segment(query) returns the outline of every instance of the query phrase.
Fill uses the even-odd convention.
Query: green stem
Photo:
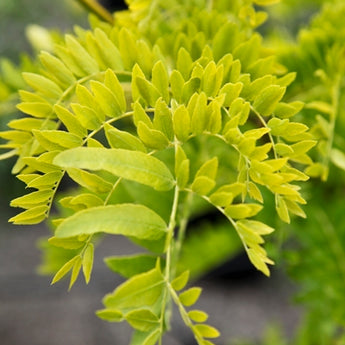
[[[111,24],[114,24],[114,19],[111,13],[108,11],[96,1],[94,0],[77,0],[81,5],[85,7],[92,12],[98,16],[99,18],[108,22]]]
[[[176,220],[179,197],[180,190],[177,184],[175,188],[174,195],[173,204],[168,227],[167,232],[167,238],[165,247],[166,249],[166,259],[165,274],[164,278],[166,285],[166,289],[165,289],[162,303],[160,321],[160,331],[161,337],[160,335],[159,345],[162,345],[162,338],[164,330],[165,311],[168,301],[168,285],[170,284],[171,276],[172,251],[173,247],[173,239],[174,231],[176,224]]]
[[[238,230],[237,224],[235,220],[228,216],[223,208],[212,203],[209,197],[205,196],[206,195],[201,195],[202,198],[219,211],[226,217],[232,225],[236,231],[247,253],[249,249],[243,237]],[[184,189],[187,191],[191,191],[189,192],[193,193],[193,191],[189,189]]]
[[[171,295],[173,300],[178,307],[179,309],[180,314],[186,326],[193,330],[193,323],[188,314],[188,313],[180,301],[178,296],[174,289],[172,288],[171,284],[168,285],[170,294]],[[205,344],[204,343],[204,341],[202,337],[194,332],[193,333],[195,338],[198,344],[199,345]]]
[[[184,210],[183,215],[179,223],[179,226],[177,239],[175,243],[174,251],[173,264],[173,270],[172,275],[175,276],[177,265],[181,252],[182,247],[184,240],[190,214],[190,207],[192,203],[193,195],[193,194],[189,192],[183,205]]]
[[[251,106],[251,110],[259,120],[265,128],[269,128],[264,118]],[[277,153],[276,150],[275,146],[275,142],[271,133],[272,132],[268,132],[267,134],[272,145],[273,155],[274,153],[274,158],[277,159],[279,158]]]

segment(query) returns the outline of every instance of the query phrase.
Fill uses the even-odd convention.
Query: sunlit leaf
[[[109,308],[138,308],[152,306],[162,294],[164,286],[164,279],[160,271],[155,268],[147,272],[134,276],[121,285],[112,293],[107,295],[104,299],[104,304]]]
[[[200,310],[192,310],[188,312],[188,314],[189,318],[195,322],[202,323],[208,320],[208,314]]]
[[[174,290],[179,291],[183,289],[186,285],[188,283],[189,277],[189,271],[187,270],[182,273],[171,282],[171,286],[172,286]]]
[[[156,240],[164,236],[167,227],[163,219],[158,216],[155,212],[142,205],[126,204],[121,204],[117,205],[112,205],[95,207],[78,212],[64,220],[56,229],[55,236],[60,238],[86,234],[94,234],[100,232],[112,234],[119,234],[127,236],[131,236],[144,239]]]
[[[94,247],[92,243],[89,243],[85,249],[83,255],[82,261],[82,265],[83,273],[85,278],[85,282],[88,284],[90,280],[93,265],[94,257]]]
[[[203,337],[206,338],[216,338],[220,336],[220,335],[219,331],[215,328],[211,326],[204,324],[198,324],[193,326],[193,330],[195,331]]]
[[[96,313],[97,316],[103,320],[110,322],[120,322],[124,319],[123,314],[122,312],[116,309],[111,309],[106,308],[108,309],[98,310]]]
[[[198,287],[192,287],[185,291],[184,291],[179,295],[179,299],[181,303],[185,306],[190,306],[196,303],[201,293],[202,289]]]
[[[173,176],[163,162],[154,157],[145,154],[141,152],[121,149],[89,148],[81,147],[61,152],[54,160],[54,164],[66,168],[77,168],[95,170],[105,170],[115,175],[147,185],[159,190],[169,190],[173,188],[174,184]]]

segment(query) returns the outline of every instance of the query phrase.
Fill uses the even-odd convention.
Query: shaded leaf
[[[125,278],[129,278],[133,276],[141,273],[146,272],[154,268],[157,258],[156,256],[145,254],[136,254],[138,255],[126,256],[118,256],[108,257],[104,259],[105,262],[109,269],[125,277]]]
[[[134,328],[141,331],[146,332],[150,331],[159,327],[159,320],[158,318],[151,310],[147,309],[137,309],[127,313],[125,317],[129,324]]]
[[[70,260],[65,263],[54,276],[52,281],[51,284],[53,284],[59,281],[60,280],[70,272],[68,271],[71,271],[75,264],[80,258],[79,254]]]

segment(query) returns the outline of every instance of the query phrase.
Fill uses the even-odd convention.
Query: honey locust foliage
[[[315,162],[308,167],[307,174],[313,177],[321,177],[325,182],[328,178],[331,164],[345,171],[345,158],[343,133],[344,125],[343,96],[345,68],[344,59],[344,43],[345,31],[341,22],[345,11],[345,7],[343,1],[336,1],[332,3],[326,3],[320,11],[312,20],[309,27],[302,30],[299,34],[297,43],[290,46],[281,57],[284,64],[298,72],[298,77],[290,91],[292,95],[298,93],[306,105],[302,113],[304,121],[311,126],[311,132],[318,141]]]
[[[67,257],[53,277],[53,284],[70,273],[70,289],[82,270],[86,283],[90,280],[97,234],[123,235],[143,247],[144,251],[133,256],[106,258],[107,266],[128,279],[104,298],[104,308],[96,313],[99,317],[111,322],[127,321],[135,331],[130,344],[161,345],[163,333],[169,329],[169,313],[172,303],[176,304],[184,322],[192,331],[198,344],[210,345],[220,332],[206,323],[208,314],[193,307],[202,292],[200,288],[188,286],[189,272],[176,270],[188,220],[205,207],[214,208],[228,221],[229,230],[237,233],[250,260],[256,268],[268,276],[272,262],[263,247],[264,237],[275,230],[257,217],[266,204],[266,198],[273,197],[277,214],[285,222],[289,223],[291,214],[306,217],[301,207],[305,202],[300,193],[299,182],[309,179],[303,170],[314,164],[307,153],[316,143],[309,131],[308,126],[293,119],[304,105],[298,101],[284,101],[285,90],[294,80],[296,74],[288,72],[262,44],[262,38],[256,29],[266,18],[266,12],[255,10],[254,5],[265,6],[277,1],[186,1],[129,1],[129,10],[114,14],[114,23],[104,22],[92,17],[90,31],[79,28],[56,45],[53,52],[40,52],[39,57],[40,69],[37,73],[27,72],[22,75],[29,89],[20,92],[21,102],[17,107],[24,115],[8,123],[9,130],[0,133],[5,142],[0,146],[18,157],[12,171],[30,189],[30,193],[12,200],[11,205],[24,210],[9,220],[16,224],[36,224],[51,216],[52,205],[57,199],[62,216],[54,221],[55,229],[47,247]],[[69,178],[79,187],[58,198],[58,191],[63,178]]]

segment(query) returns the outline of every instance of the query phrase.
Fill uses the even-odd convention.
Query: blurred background
[[[24,185],[10,175],[12,160],[0,161],[0,295],[0,345],[56,345],[60,344],[87,345],[128,345],[130,330],[125,325],[109,324],[97,318],[93,312],[102,307],[101,300],[104,295],[112,290],[121,282],[120,278],[109,271],[102,261],[103,257],[115,254],[127,254],[134,250],[133,246],[121,238],[110,238],[97,248],[95,265],[91,281],[88,287],[81,281],[68,293],[68,281],[50,287],[51,278],[37,274],[41,253],[38,248],[39,238],[49,236],[49,230],[45,225],[20,227],[11,225],[6,221],[17,212],[8,206],[11,199],[23,194]],[[282,334],[281,339],[291,337],[299,327],[303,312],[302,308],[294,302],[293,297],[299,288],[287,277],[283,262],[272,270],[272,275],[269,279],[255,271],[239,248],[235,246],[226,261],[208,274],[199,277],[196,284],[203,287],[203,293],[198,303],[200,308],[209,312],[210,316],[209,323],[220,329],[222,335],[216,344],[223,345],[246,344],[259,344],[259,340],[266,334]],[[37,0],[0,0],[0,57],[9,59],[17,63],[24,60],[20,57],[22,52],[33,53],[26,34],[27,25],[37,24],[53,30],[72,31],[75,24],[87,27],[87,16],[85,11],[72,0],[57,1]],[[192,345],[196,343],[177,316],[173,320],[173,331],[167,335],[164,345]],[[317,7],[317,2],[310,1],[311,6],[289,25],[297,30],[297,24],[302,25]],[[113,9],[122,5],[118,2],[109,0],[102,2]],[[0,117],[0,126],[3,130],[10,114],[5,114]],[[212,218],[201,220],[212,228]],[[278,12],[275,21],[281,19]],[[298,227],[304,226],[302,221]]]

